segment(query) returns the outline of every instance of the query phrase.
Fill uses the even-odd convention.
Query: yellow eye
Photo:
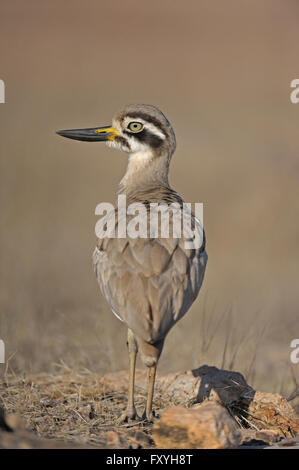
[[[143,129],[143,124],[139,122],[130,122],[128,126],[128,129],[132,132],[137,133],[142,131]]]

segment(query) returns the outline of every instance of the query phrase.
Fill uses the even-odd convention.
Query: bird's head
[[[176,145],[175,135],[171,125],[167,119],[161,111],[152,105],[136,104],[138,105],[128,105],[120,112],[115,115],[110,126],[82,129],[62,130],[56,132],[62,136],[81,141],[92,141],[94,142],[103,141],[107,143],[109,147],[117,148],[132,155],[148,155],[157,156],[164,155],[170,158],[175,149]]]

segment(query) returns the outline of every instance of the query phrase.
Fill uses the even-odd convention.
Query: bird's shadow
[[[248,385],[245,379],[241,373],[217,368],[217,367],[204,365],[192,371],[193,376],[199,378],[199,386],[197,394],[193,399],[191,404],[201,403],[205,400],[209,399],[210,400],[214,399],[226,408],[239,424],[245,427],[248,427],[247,416],[250,403],[254,400],[255,391],[252,387]]]

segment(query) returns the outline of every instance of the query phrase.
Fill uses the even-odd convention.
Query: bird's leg
[[[138,350],[137,343],[132,331],[128,328],[128,338],[129,360],[129,383],[128,402],[128,406],[127,411],[129,419],[135,419],[137,415],[134,400],[135,375],[135,370],[137,354]]]
[[[119,424],[123,422],[127,422],[130,420],[138,420],[139,418],[135,407],[134,400],[135,375],[135,368],[138,349],[137,343],[135,338],[131,329],[128,329],[128,341],[127,339],[129,358],[129,382],[128,399],[128,403],[126,411],[122,414],[118,421]]]
[[[143,417],[148,421],[151,422],[153,421],[153,414],[152,407],[154,391],[155,379],[156,374],[157,364],[154,365],[150,367],[149,366],[148,381],[148,391],[146,407]]]

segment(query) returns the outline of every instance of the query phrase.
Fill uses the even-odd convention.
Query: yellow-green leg
[[[148,391],[146,407],[145,412],[144,414],[147,421],[152,422],[153,420],[153,413],[152,409],[154,390],[156,373],[157,365],[152,365],[154,366],[149,367],[148,380]]]
[[[126,411],[122,414],[117,423],[127,422],[130,420],[136,420],[140,419],[137,413],[134,402],[135,373],[136,360],[137,356],[138,348],[136,340],[133,334],[132,330],[128,329],[128,339],[127,339],[129,358],[129,382],[128,399],[128,403]]]

